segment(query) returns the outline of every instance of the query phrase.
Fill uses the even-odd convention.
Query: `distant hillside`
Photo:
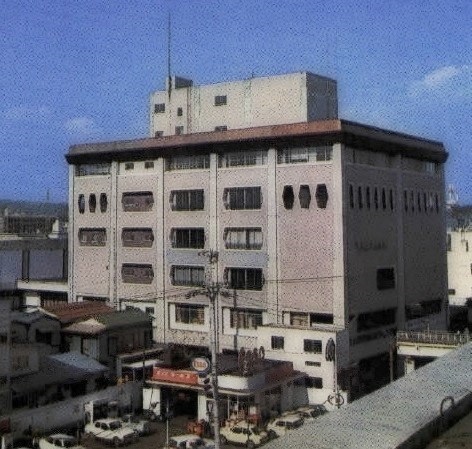
[[[0,215],[4,215],[5,209],[8,209],[8,213],[11,215],[15,215],[19,214],[24,215],[31,215],[52,216],[60,218],[63,220],[68,220],[68,207],[67,203],[51,203],[27,201],[3,200],[0,199]]]

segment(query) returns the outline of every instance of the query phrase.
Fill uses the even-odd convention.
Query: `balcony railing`
[[[397,343],[417,343],[453,346],[457,346],[465,344],[472,341],[470,334],[466,332],[464,333],[455,333],[440,331],[424,331],[420,332],[402,331],[397,331]]]

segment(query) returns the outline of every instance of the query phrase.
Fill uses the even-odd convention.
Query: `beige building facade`
[[[456,228],[448,230],[447,237],[447,252],[448,274],[448,287],[449,303],[453,305],[464,306],[472,296],[472,228],[470,226],[462,228]]]
[[[440,143],[337,119],[295,123],[170,136],[129,141],[71,146],[67,159],[70,165],[70,257],[69,300],[104,300],[118,308],[137,307],[153,315],[153,338],[159,342],[193,346],[208,346],[210,326],[208,284],[217,283],[218,349],[225,352],[264,346],[269,357],[292,361],[295,368],[308,373],[309,402],[323,402],[337,390],[343,397],[370,389],[388,370],[389,341],[396,330],[426,327],[445,329],[447,288],[444,201],[444,163],[448,155]]]
[[[150,97],[149,113],[150,121],[150,136],[155,137],[179,134],[187,134],[219,130],[244,128],[338,118],[337,84],[335,80],[308,72],[300,72],[275,76],[252,78],[236,81],[197,86],[190,80],[179,77],[172,77],[166,81],[166,89],[152,93]]]

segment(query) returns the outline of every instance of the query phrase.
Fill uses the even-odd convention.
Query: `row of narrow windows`
[[[349,204],[351,209],[356,208],[360,210],[364,209],[368,210],[372,209],[379,210],[386,210],[395,211],[395,195],[393,190],[389,189],[376,187],[372,188],[369,186],[358,186],[356,187],[351,184],[349,186]]]
[[[365,209],[386,210],[394,211],[396,206],[395,192],[390,187],[389,189],[376,187],[372,188],[369,186],[358,186],[356,187],[351,184],[349,187],[349,203],[351,208]],[[403,204],[405,212],[425,212],[423,213],[434,212],[439,213],[440,208],[439,197],[438,193],[428,192],[422,191],[404,190],[403,195]]]
[[[263,240],[262,229],[257,227],[243,228],[233,227],[224,229],[223,236],[226,249],[245,250],[260,250],[263,245]],[[172,228],[170,235],[170,239],[172,248],[183,249],[204,249],[206,239],[204,228]],[[123,228],[121,233],[122,245],[125,247],[153,247],[154,235],[152,228]],[[81,246],[105,246],[107,239],[106,228],[80,228],[78,234],[79,242]]]
[[[262,290],[264,283],[263,270],[260,268],[249,268],[229,267],[224,269],[224,283],[226,288],[236,290]],[[193,266],[175,265],[171,267],[171,272],[170,276],[172,285],[176,286],[193,287],[202,287],[205,282],[205,266]],[[151,264],[123,264],[121,270],[122,281],[125,283],[136,284],[152,284],[154,277],[154,271]]]
[[[440,208],[439,197],[438,193],[419,191],[408,190],[404,190],[403,200],[405,212],[409,212],[413,213],[416,210],[418,213],[423,212],[423,213],[434,212],[439,213]]]

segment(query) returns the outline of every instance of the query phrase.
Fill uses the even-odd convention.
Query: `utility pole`
[[[201,255],[207,256],[210,264],[210,271],[206,285],[206,294],[209,299],[209,312],[211,363],[211,369],[210,374],[213,397],[213,406],[212,413],[214,432],[215,449],[220,449],[220,431],[219,410],[217,364],[218,342],[218,311],[217,300],[220,288],[219,284],[213,281],[213,266],[218,262],[218,251],[210,250],[199,253]]]

